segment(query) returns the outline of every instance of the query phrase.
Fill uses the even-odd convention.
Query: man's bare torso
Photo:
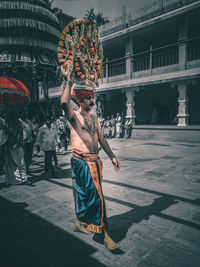
[[[72,147],[72,149],[76,149],[81,151],[85,153],[98,153],[98,130],[97,123],[93,121],[95,120],[94,119],[93,115],[89,115],[91,116],[91,121],[89,122],[83,117],[85,116],[79,112],[81,111],[75,111],[73,117],[69,120],[70,132],[70,136]]]

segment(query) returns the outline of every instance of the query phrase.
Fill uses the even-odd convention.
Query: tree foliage
[[[50,8],[51,8],[54,1],[55,0],[44,0],[49,7]]]
[[[109,22],[108,18],[107,17],[103,17],[103,13],[101,12],[100,12],[96,14],[95,15],[94,8],[92,8],[88,10],[87,11],[84,17],[85,18],[86,18],[91,22],[93,23],[98,27],[105,24]]]

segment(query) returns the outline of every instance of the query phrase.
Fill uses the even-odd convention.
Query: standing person
[[[5,176],[7,184],[26,184],[30,185],[30,183],[27,178],[26,166],[25,163],[24,159],[23,140],[23,129],[21,123],[18,119],[16,113],[12,113],[8,114],[7,122],[8,128],[8,140],[5,155]]]
[[[66,130],[67,126],[67,122],[64,116],[60,115],[58,120],[56,121],[57,125],[58,133],[60,141],[61,151],[65,150],[66,151],[67,151],[68,145],[67,138],[67,134]]]
[[[5,151],[6,145],[8,138],[8,129],[4,119],[3,117],[4,116],[0,117],[0,175],[4,174],[5,155]]]
[[[39,128],[39,124],[35,116],[34,118],[33,116],[32,120],[33,130],[34,137],[33,152],[33,156],[36,155],[37,156],[38,155],[37,150],[35,145],[35,141],[37,137]]]
[[[117,138],[120,138],[121,137],[122,129],[122,118],[118,112],[116,115],[116,134]]]
[[[106,121],[105,122],[105,126],[104,130],[105,136],[106,138],[110,138],[111,136],[111,123],[110,116],[108,116]]]
[[[125,139],[130,138],[131,134],[132,126],[132,119],[128,118],[127,118],[124,126],[125,130],[124,137]]]
[[[94,94],[93,90],[74,90],[74,95],[79,103],[81,108],[77,111],[74,111],[70,103],[71,89],[67,84],[61,96],[61,103],[69,122],[71,143],[73,152],[71,162],[73,174],[73,184],[75,204],[75,210],[77,218],[75,224],[75,230],[87,233],[104,233],[104,245],[110,250],[114,250],[121,247],[113,241],[107,232],[107,222],[104,197],[102,190],[102,163],[99,157],[98,142],[100,144],[109,157],[114,166],[115,171],[119,171],[120,165],[116,157],[113,153],[108,143],[101,132],[97,117],[90,113],[94,105]]]
[[[98,118],[98,120],[100,127],[101,131],[103,132],[105,120],[102,116],[101,114]]]
[[[58,149],[60,146],[60,139],[58,137],[57,124],[55,118],[56,117],[52,115],[51,118],[51,128],[54,132],[55,131],[57,137],[55,141],[55,149],[53,150],[53,154],[52,156],[55,164],[55,168],[59,168],[58,163],[57,154],[56,154],[58,150]]]
[[[56,152],[57,152],[61,149],[60,144],[60,137],[58,133],[58,127],[57,123],[58,117],[57,119],[55,115],[52,115],[51,118],[52,123],[51,124],[51,128],[55,130],[57,133],[58,141],[57,139],[56,146]]]
[[[111,115],[111,121],[110,119],[111,129],[111,137],[114,138],[116,134],[116,121],[113,115]]]
[[[107,133],[108,133],[107,127],[108,123],[107,124],[107,119],[106,117],[104,121],[103,132],[102,130],[104,137],[108,138],[107,137]]]
[[[28,119],[26,112],[24,111],[25,112],[21,113],[19,121],[22,123],[23,133],[23,143],[24,153],[24,157],[27,173],[29,172],[29,168],[32,162],[33,148],[35,139],[33,130],[33,126],[32,122]]]
[[[50,117],[48,117],[46,118],[46,122],[39,130],[38,135],[36,140],[36,144],[38,148],[38,150],[43,150],[45,155],[45,172],[49,173],[49,172],[54,175],[55,175],[55,171],[52,165],[52,160],[54,152],[56,148],[55,143],[56,145],[57,138],[57,134],[55,130],[51,128],[51,121]]]

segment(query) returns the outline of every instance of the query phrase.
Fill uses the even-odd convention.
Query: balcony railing
[[[194,38],[194,39],[188,42],[187,45],[187,61],[191,61],[200,59],[200,38]]]
[[[178,64],[178,47],[177,45],[173,47],[169,47],[166,49],[161,48],[152,50],[139,54],[139,56],[137,55],[133,55],[133,71],[135,72],[142,71],[155,68],[158,68],[170,65],[177,64]]]
[[[109,64],[104,63],[104,77],[106,77],[106,72],[108,73],[108,77],[116,76],[126,74],[126,62],[125,58],[122,59],[112,60],[107,63]],[[107,64],[107,68],[106,66]]]
[[[198,0],[158,0],[151,4],[139,9],[133,10],[126,14],[123,14],[123,16],[119,17],[112,21],[106,24],[101,26],[99,29],[102,37],[118,31],[131,26],[135,25],[139,23],[150,19],[179,8],[200,1]]]
[[[166,51],[160,50],[153,52],[152,68],[157,68],[171,65],[178,64],[179,60],[178,59],[178,46],[173,46],[175,47],[172,47]]]
[[[141,22],[163,14],[168,12],[179,8],[183,6],[185,6],[194,2],[197,2],[197,0],[158,0],[152,4],[144,7],[140,9],[135,10],[130,12],[129,19],[129,26],[131,26]]]
[[[132,55],[133,72],[137,72],[155,69],[172,65],[179,64],[179,43],[174,43],[176,44],[172,44],[162,47],[153,49]],[[109,77],[121,75],[126,74],[126,61],[127,57],[124,57],[104,62],[104,77]],[[187,51],[187,61],[192,61],[200,59],[200,37],[199,37],[188,40],[185,43]]]
[[[146,70],[150,68],[150,58],[148,54],[146,56],[142,56],[138,57],[139,56],[133,56],[133,71],[136,72]]]
[[[124,62],[121,63],[109,65],[108,72],[109,77],[111,76],[115,76],[125,74],[126,72],[126,63]]]

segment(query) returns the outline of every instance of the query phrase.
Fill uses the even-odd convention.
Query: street
[[[23,266],[32,267],[65,267],[81,266],[92,267],[103,267],[107,266],[116,267],[155,266],[166,267],[198,267],[200,262],[200,144],[147,140],[135,140],[109,139],[108,142],[121,163],[121,168],[119,172],[115,172],[111,162],[105,153],[101,150],[100,155],[103,162],[103,188],[106,204],[110,236],[122,246],[116,253],[112,253],[103,246],[101,235],[87,235],[77,232],[72,232],[75,219],[70,163],[71,153],[71,148],[66,153],[58,155],[60,169],[56,170],[56,177],[44,173],[44,160],[42,152],[38,157],[34,157],[29,176],[34,186],[22,185],[6,187],[4,176],[0,176],[0,208],[1,212],[0,221],[1,252],[0,263],[2,267],[19,267]]]

